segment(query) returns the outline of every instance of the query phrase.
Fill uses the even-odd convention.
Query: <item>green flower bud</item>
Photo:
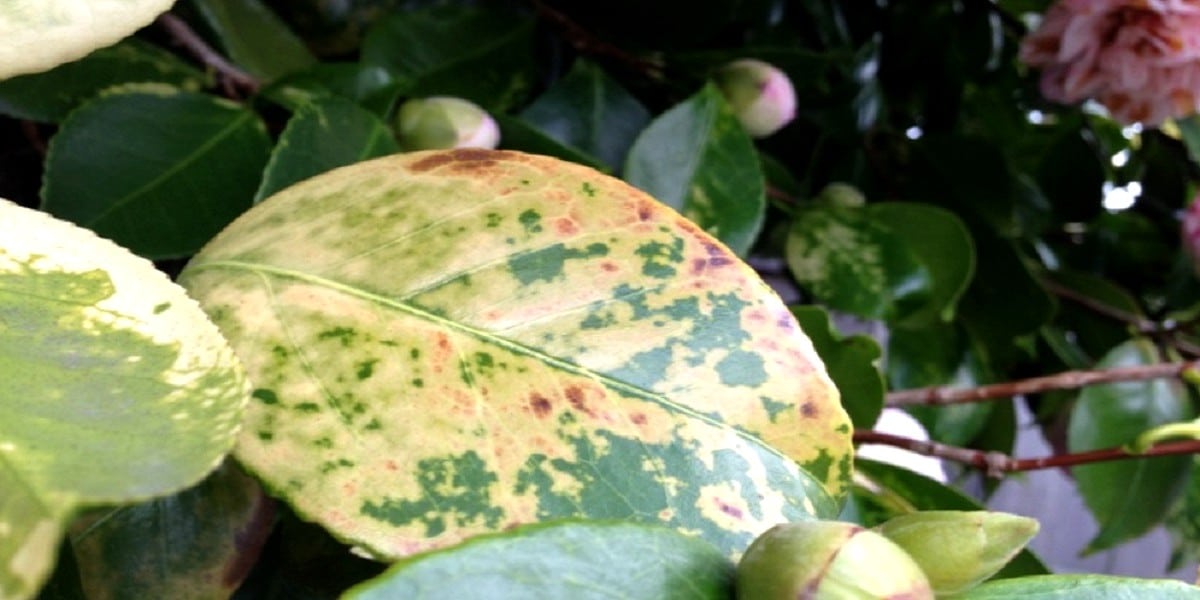
[[[924,511],[894,517],[875,529],[905,550],[922,568],[936,593],[940,595],[962,592],[991,577],[1013,558],[1039,530],[1039,523],[1034,519],[1006,513],[982,511]]]
[[[818,194],[816,198],[817,202],[833,206],[855,208],[865,205],[866,199],[863,193],[857,188],[851,184],[840,182],[832,182],[824,187]]]
[[[408,100],[400,108],[394,121],[400,146],[407,151],[458,148],[495,148],[499,142],[499,128],[490,115],[477,105],[464,99],[449,97],[432,97]]]
[[[741,59],[728,64],[714,73],[714,81],[749,134],[757,138],[769,136],[793,120],[796,108],[796,95],[791,81],[784,72],[768,63],[753,59]]]
[[[736,597],[757,600],[794,600],[800,598],[815,600],[893,599],[920,600],[934,598],[930,584],[915,562],[898,546],[874,531],[849,523],[830,521],[811,521],[778,525],[759,536],[750,546],[738,565],[736,577]]]

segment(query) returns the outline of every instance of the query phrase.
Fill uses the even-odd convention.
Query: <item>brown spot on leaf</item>
[[[552,405],[549,399],[537,393],[535,393],[531,396],[529,406],[536,416],[540,418],[547,416],[552,409]]]
[[[594,412],[586,405],[584,393],[578,386],[570,386],[565,390],[565,394],[571,406],[578,411],[593,417],[595,416]]]
[[[653,205],[647,202],[639,202],[637,210],[637,215],[639,220],[644,222],[650,220],[653,215]]]
[[[704,259],[700,258],[696,258],[691,260],[691,275],[697,275],[702,274],[709,262]]]
[[[395,461],[391,460],[387,460],[385,463],[385,468],[390,471],[397,471],[399,468]]]
[[[634,424],[641,425],[645,425],[647,421],[646,415],[642,413],[636,413],[631,416],[631,420]]]
[[[736,519],[742,519],[744,515],[741,509],[721,501],[720,499],[716,499],[715,501],[719,509],[724,513]]]
[[[575,235],[579,230],[578,224],[575,221],[568,217],[564,217],[556,220],[555,223],[555,228],[558,234],[564,236],[568,236]]]
[[[602,262],[600,266],[603,271],[608,272],[614,272],[618,270],[618,266],[614,263],[610,261]]]
[[[424,172],[438,167],[448,163],[454,160],[452,156],[446,153],[438,153],[424,158],[410,165],[410,170],[414,172]]]
[[[800,412],[803,417],[808,418],[815,418],[819,412],[816,406],[811,402],[804,402],[800,407]]]

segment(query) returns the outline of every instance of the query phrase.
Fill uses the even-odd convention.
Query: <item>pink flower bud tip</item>
[[[718,87],[749,134],[757,138],[766,137],[776,132],[794,119],[796,110],[796,94],[791,81],[783,71],[768,63],[754,59],[740,59],[727,64],[715,73],[714,78]]]
[[[408,151],[436,149],[467,148],[494,148],[499,144],[500,132],[495,120],[479,106],[467,100],[451,97],[431,97],[409,100],[400,107],[395,120],[396,131],[401,147]]]

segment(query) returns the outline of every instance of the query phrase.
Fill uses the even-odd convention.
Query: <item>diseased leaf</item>
[[[521,524],[570,517],[660,522],[705,538],[733,557],[771,523],[836,513],[823,487],[840,496],[849,475],[849,423],[818,357],[784,305],[749,268],[692,224],[621,181],[571,163],[511,151],[460,150],[397,155],[340,169],[289,188],[246,213],[207,246],[180,277],[232,340],[258,387],[237,452],[240,460],[304,516],[382,557],[399,557]]]
[[[665,528],[628,523],[568,522],[523,527],[509,533],[479,537],[458,546],[410,558],[391,567],[384,575],[351,589],[344,597],[358,600],[429,597],[496,600],[563,599],[725,600],[733,596],[734,564],[710,544]]]
[[[611,169],[619,167],[637,136],[650,121],[651,115],[643,105],[593,63],[580,59],[564,77],[523,111],[521,117],[557,141],[596,156]]]
[[[0,7],[0,57],[0,80],[18,75],[43,71],[80,58],[97,49],[108,46],[133,33],[170,8],[175,0],[44,0],[37,2],[4,2]]]
[[[139,500],[170,493],[193,483],[215,467],[232,445],[249,389],[240,366],[214,326],[187,295],[148,262],[87,231],[37,212],[0,200],[0,576],[0,598],[30,598],[51,570],[66,520],[79,505]]]
[[[43,73],[20,76],[0,82],[0,112],[17,118],[56,123],[65,118],[69,112],[104,89],[120,84],[140,82],[160,82],[195,91],[209,84],[210,77],[171,54],[135,38],[131,38],[109,47],[100,49],[77,61],[65,64]]]
[[[317,62],[303,42],[268,8],[259,0],[192,0],[192,2],[215,33],[233,61],[250,73],[266,81],[272,81],[284,75],[302,70]]]
[[[1085,552],[1102,550],[1141,535],[1160,522],[1178,496],[1190,466],[1189,456],[1176,456],[1076,466],[1072,470],[1080,492],[1100,527],[1099,533],[1089,543]],[[1182,384],[1177,380],[1158,379],[1097,385],[1085,388],[1072,412],[1068,432],[1068,447],[1074,452],[1119,446],[1132,442],[1139,434],[1158,425],[1191,420],[1195,415]],[[1159,362],[1153,343],[1143,339],[1135,339],[1115,348],[1098,364],[1098,368],[1125,367]]]
[[[873,218],[861,207],[815,206],[801,211],[797,214],[787,238],[786,257],[789,269],[798,282],[823,303],[834,309],[873,319],[899,320],[925,306],[931,298],[932,280],[930,274],[904,239],[892,231],[888,225]]]
[[[72,542],[80,567],[80,575],[90,600],[114,598],[161,598],[184,599],[228,598],[242,582],[256,561],[273,524],[274,504],[255,481],[232,464],[225,464],[198,485],[174,495],[134,505],[126,505],[85,517],[72,524]]]
[[[378,118],[348,100],[334,96],[317,99],[303,106],[295,113],[280,137],[265,170],[262,183],[254,198],[256,202],[296,182],[338,167],[397,152],[399,148],[390,129]]]
[[[709,84],[693,96],[659,116],[638,137],[629,152],[623,172],[626,180],[678,211],[728,246],[738,255],[745,255],[757,237],[763,223],[765,207],[765,182],[753,142],[715,86]]]
[[[842,402],[856,428],[868,429],[874,426],[883,408],[884,394],[884,380],[875,362],[883,355],[879,344],[869,336],[859,335],[843,337],[834,329],[825,310],[816,306],[792,306],[791,310],[805,332],[809,336],[839,391]]]
[[[1152,598],[1156,600],[1192,600],[1200,598],[1200,588],[1177,580],[1150,579],[1101,575],[1073,575],[1061,574],[992,581],[956,596],[955,600],[1012,600],[1035,597],[1039,600],[1073,600],[1085,598],[1089,600],[1140,600]]]
[[[152,259],[188,256],[250,205],[271,145],[264,126],[253,111],[224,100],[159,85],[135,84],[110,91],[73,112],[50,142],[42,198],[44,210],[88,228]]]

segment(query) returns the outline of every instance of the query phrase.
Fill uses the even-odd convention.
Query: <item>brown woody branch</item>
[[[662,79],[664,66],[659,62],[646,59],[632,54],[599,38],[578,24],[564,13],[549,6],[541,0],[532,0],[533,5],[540,16],[560,30],[565,38],[577,52],[586,56],[601,57],[612,59],[622,63],[654,79]]]
[[[1200,369],[1200,360],[1144,365],[1089,371],[1077,370],[1039,377],[972,388],[932,387],[889,392],[884,400],[887,406],[956,404],[978,402],[1027,394],[1034,394],[1052,390],[1075,389],[1091,385],[1124,381],[1134,381],[1181,376],[1185,371]]]
[[[242,95],[253,95],[261,86],[261,81],[230,62],[215,50],[182,19],[172,13],[164,13],[158,17],[157,23],[169,33],[174,41],[186,50],[197,60],[215,72],[225,94],[230,97],[238,97]]]
[[[1171,441],[1155,445],[1143,452],[1137,453],[1120,447],[1034,458],[1017,459],[999,452],[988,452],[899,436],[875,431],[860,430],[853,433],[855,443],[870,443],[894,446],[924,455],[966,464],[984,470],[989,477],[1000,478],[1006,473],[1023,472],[1053,468],[1067,467],[1093,463],[1146,458],[1158,456],[1194,454],[1200,453],[1200,440]]]

